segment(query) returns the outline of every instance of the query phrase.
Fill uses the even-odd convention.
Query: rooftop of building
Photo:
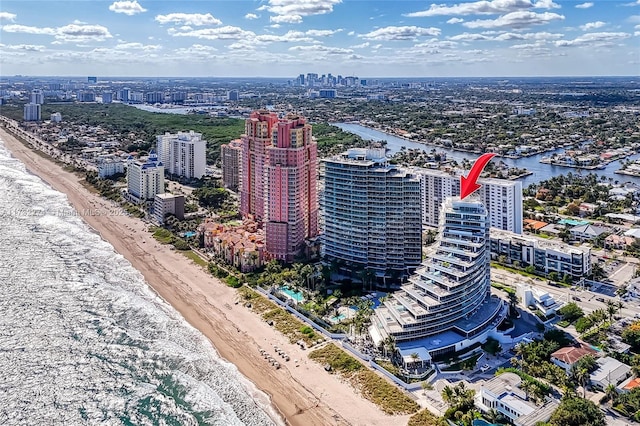
[[[626,391],[630,391],[635,388],[640,387],[640,378],[636,377],[630,377],[621,383],[618,387],[618,388]]]
[[[156,194],[156,198],[161,198],[159,199],[167,200],[176,198],[180,198],[180,197],[184,198],[184,195],[168,193],[163,193],[159,194]]]
[[[580,346],[572,346],[564,347],[558,350],[551,354],[551,357],[559,360],[569,365],[573,365],[580,359],[587,355],[595,355],[598,353],[596,351],[586,346],[582,345]]]
[[[537,248],[557,250],[569,254],[586,254],[590,252],[589,247],[573,246],[559,242],[545,239],[530,235],[522,235],[507,231],[495,228],[490,228],[490,237],[494,239],[505,240],[513,242],[525,242],[534,243]]]
[[[618,370],[622,371],[627,372],[631,371],[631,367],[611,357],[605,357],[597,360],[598,369],[591,373],[590,377],[592,381],[597,381],[608,380],[611,372]]]

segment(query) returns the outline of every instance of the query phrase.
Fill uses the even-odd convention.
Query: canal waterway
[[[631,176],[617,174],[614,172],[620,168],[620,161],[615,161],[608,164],[605,169],[597,170],[587,170],[556,166],[539,162],[542,157],[550,155],[555,152],[564,152],[564,147],[542,154],[516,159],[496,157],[493,161],[502,161],[510,167],[525,168],[534,174],[520,179],[525,187],[533,183],[537,183],[555,176],[572,172],[585,174],[592,173],[621,182],[632,182],[640,185],[640,178]],[[385,141],[388,149],[388,156],[400,151],[403,146],[409,149],[418,149],[428,152],[435,148],[439,152],[444,152],[450,158],[459,162],[465,158],[472,161],[477,158],[478,154],[462,152],[434,145],[429,145],[411,141],[354,123],[330,123],[345,131],[355,134],[367,140],[378,141]],[[633,159],[640,158],[640,153],[629,157]]]

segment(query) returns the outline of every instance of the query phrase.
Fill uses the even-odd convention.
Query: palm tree
[[[492,408],[484,415],[485,419],[490,423],[493,424],[503,423],[505,419],[503,414]]]
[[[576,368],[575,375],[576,379],[582,388],[583,390],[583,398],[586,398],[586,388],[587,382],[589,378],[589,371],[586,367],[582,367],[577,369]]]
[[[616,387],[614,384],[609,384],[605,389],[605,396],[611,401],[611,405],[613,406],[617,400],[618,394]]]
[[[449,403],[447,404],[453,405],[454,399],[454,392],[452,388],[448,385],[443,388],[441,394],[444,402]]]
[[[606,305],[606,312],[611,323],[613,320],[614,315],[618,312],[618,308],[616,303],[610,300],[608,300]]]

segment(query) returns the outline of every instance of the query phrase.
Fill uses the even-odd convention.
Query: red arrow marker
[[[461,200],[472,194],[474,192],[482,186],[476,183],[479,176],[486,165],[496,154],[494,153],[486,153],[479,157],[474,163],[466,178],[463,176],[460,177],[460,189],[461,187],[460,198]]]

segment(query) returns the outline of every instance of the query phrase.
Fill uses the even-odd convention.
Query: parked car
[[[480,372],[484,372],[483,373],[487,371],[491,368],[490,365],[486,364],[482,366],[480,370],[482,371]]]
[[[602,297],[597,297],[596,300],[600,302],[605,302],[605,299]]]
[[[581,298],[576,296],[573,296],[573,300],[576,301],[581,301]]]

